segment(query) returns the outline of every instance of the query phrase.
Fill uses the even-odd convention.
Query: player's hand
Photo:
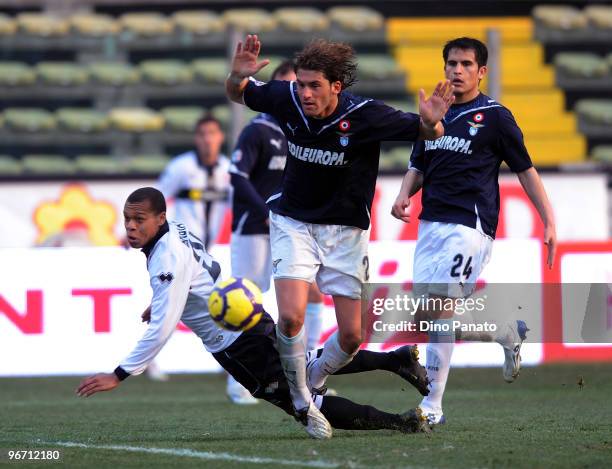
[[[448,79],[443,82],[439,82],[436,87],[432,95],[427,99],[423,89],[419,89],[419,114],[424,124],[431,127],[435,126],[445,115],[450,107],[455,101],[454,91],[454,87]]]
[[[544,243],[547,247],[548,251],[547,262],[549,269],[553,269],[552,268],[554,261],[557,245],[556,230],[554,225],[545,227],[544,234]]]
[[[396,218],[406,223],[410,223],[410,197],[400,194],[396,199],[393,205],[391,210],[391,214]]]
[[[112,390],[120,384],[120,381],[114,373],[100,373],[84,379],[80,384],[75,393],[80,397],[88,397],[98,392]]]
[[[151,317],[151,306],[148,306],[142,314],[141,316],[142,322],[150,323]]]
[[[254,75],[264,67],[270,63],[270,61],[266,59],[258,63],[258,58],[261,48],[261,43],[259,40],[257,35],[247,35],[244,44],[240,41],[237,45],[232,62],[231,75],[241,79]]]

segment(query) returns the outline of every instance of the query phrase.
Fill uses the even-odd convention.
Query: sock
[[[433,321],[434,326],[448,328],[448,330],[429,332],[429,341],[426,351],[426,368],[428,377],[431,381],[429,395],[424,397],[420,405],[425,413],[434,413],[438,414],[442,413],[442,400],[449,372],[451,358],[455,342],[455,338],[452,326],[452,319],[440,319]]]
[[[336,396],[324,396],[320,409],[333,428],[351,430],[367,430],[390,429],[399,430],[405,428],[406,424],[398,414],[393,414],[381,411],[369,405],[361,405],[344,398]]]
[[[323,351],[319,357],[314,361],[310,368],[309,380],[312,387],[319,388],[323,386],[328,376],[335,373],[340,369],[350,363],[356,353],[348,354],[341,349],[338,339],[338,331],[327,340],[324,346]]]
[[[359,350],[351,362],[334,373],[336,375],[357,373],[376,370],[384,370],[392,372],[397,372],[401,364],[397,356],[391,353],[379,352],[375,352],[367,350]]]
[[[299,410],[309,406],[311,401],[311,396],[306,383],[306,369],[305,371],[306,360],[304,344],[304,327],[296,336],[289,338],[283,335],[277,324],[276,328],[277,340],[277,347],[283,369],[289,385],[291,398],[296,409]]]
[[[469,341],[486,342],[490,342],[494,340],[493,335],[489,332],[462,331],[458,328],[455,332],[456,338],[458,340]],[[462,324],[474,324],[474,320],[472,314],[466,310],[463,314],[455,316],[457,317],[455,318],[460,320]]]
[[[308,303],[306,309],[304,325],[306,330],[306,350],[309,351],[315,349],[318,345],[321,333],[322,321],[322,314],[324,307],[323,303]]]

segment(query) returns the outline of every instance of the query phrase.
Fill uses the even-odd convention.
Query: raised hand
[[[432,95],[427,99],[423,89],[419,89],[419,114],[424,124],[431,127],[435,126],[445,115],[449,108],[455,102],[455,97],[453,93],[454,87],[448,79],[443,82],[439,82],[436,87]]]
[[[247,35],[244,45],[240,40],[237,45],[232,62],[231,73],[234,77],[241,79],[254,75],[264,67],[270,63],[270,61],[266,59],[258,63],[258,59],[261,48],[261,43],[256,35]]]

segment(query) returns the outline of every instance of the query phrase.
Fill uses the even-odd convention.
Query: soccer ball
[[[228,330],[235,331],[245,331],[256,325],[261,318],[264,311],[262,303],[263,299],[261,290],[251,281],[245,278],[231,278],[219,283],[213,290],[208,300],[209,312],[214,321],[220,326]]]

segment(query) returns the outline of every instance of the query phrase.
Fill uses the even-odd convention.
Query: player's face
[[[156,214],[152,209],[148,200],[140,203],[126,203],[124,207],[124,224],[129,245],[133,248],[143,248],[150,240],[154,238],[158,231],[160,226],[164,224],[166,220],[166,214],[163,212]]]
[[[479,67],[476,61],[475,52],[473,49],[466,49],[452,48],[449,52],[445,67],[445,76],[451,82],[454,87],[454,94],[459,99],[464,98],[473,99],[478,93],[479,81],[484,78],[487,70],[486,66]]]
[[[298,95],[305,115],[316,118],[324,118],[332,114],[336,109],[338,102],[338,96],[341,90],[341,83],[338,81],[332,83],[326,78],[322,72],[310,70],[298,69],[296,76]]]
[[[195,135],[195,144],[199,155],[202,160],[202,163],[209,165],[215,164],[218,158],[220,150],[224,140],[224,134],[219,125],[216,122],[212,121],[201,124],[196,130]]]

